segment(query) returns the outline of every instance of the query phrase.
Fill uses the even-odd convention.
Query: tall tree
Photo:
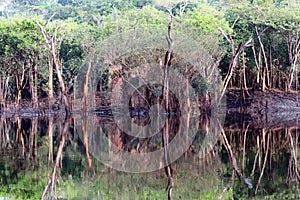
[[[52,17],[42,25],[37,18],[36,21],[40,29],[41,33],[42,33],[47,44],[54,63],[59,83],[59,86],[62,100],[64,105],[65,111],[67,116],[70,115],[71,109],[69,102],[69,99],[66,88],[62,73],[63,66],[62,65],[62,61],[60,57],[60,49],[63,39],[63,35],[59,35],[60,24],[56,24],[56,26],[54,29],[54,31],[47,29],[47,27],[51,21]],[[52,16],[56,15],[54,13]]]

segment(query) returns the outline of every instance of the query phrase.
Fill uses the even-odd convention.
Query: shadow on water
[[[128,117],[132,120],[125,126],[122,122],[122,117],[97,115],[91,113],[87,115],[76,115],[68,119],[62,119],[58,117],[36,118],[0,118],[0,153],[1,157],[0,166],[0,196],[15,199],[165,199],[247,199],[252,198],[263,199],[299,199],[299,130],[300,126],[296,123],[277,126],[264,123],[250,123],[247,117],[235,116],[227,116],[224,126],[204,115],[189,116],[189,120],[184,122],[175,116],[163,115],[133,115]],[[139,160],[128,160],[127,155],[149,153],[160,152],[159,156],[138,158]],[[166,150],[178,134],[181,142],[189,145],[186,150],[183,145],[177,145],[178,149]],[[189,127],[196,124],[197,130],[193,138],[185,137],[186,133],[179,130],[193,130]],[[142,130],[135,135],[129,134],[130,130],[135,130],[136,126]],[[146,173],[128,173],[120,171],[140,170]],[[151,134],[154,129],[158,134]]]

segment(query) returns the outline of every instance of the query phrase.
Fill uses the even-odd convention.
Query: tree
[[[65,84],[62,73],[63,66],[62,65],[62,61],[60,57],[60,48],[63,40],[63,36],[58,33],[60,26],[59,24],[53,24],[57,26],[56,27],[52,33],[52,30],[47,30],[47,26],[50,22],[51,18],[42,25],[37,18],[36,21],[37,23],[40,28],[40,30],[44,37],[46,44],[47,44],[54,63],[55,65],[58,81],[59,83],[60,93],[65,110],[67,116],[69,116],[71,111],[71,107],[69,103],[69,100]]]
[[[33,20],[25,19],[20,19],[14,18],[9,20],[4,19],[1,21],[1,25],[0,32],[2,33],[3,37],[1,42],[1,46],[4,51],[1,56],[3,64],[8,71],[5,76],[11,77],[15,81],[16,89],[16,94],[15,101],[17,105],[20,103],[22,91],[29,86],[30,90],[33,107],[37,107],[37,79],[39,59],[41,54],[43,53],[42,46],[42,38],[39,33],[37,24]]]

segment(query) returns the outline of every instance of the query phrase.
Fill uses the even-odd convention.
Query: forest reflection
[[[175,116],[159,116],[154,120],[149,116],[144,117],[132,116],[130,124],[134,123],[144,127],[154,121],[159,128],[157,134],[151,136],[141,132],[145,137],[141,138],[125,133],[120,127],[113,116],[105,116],[94,114],[88,115],[76,115],[67,119],[56,117],[34,118],[5,118],[3,115],[0,119],[0,154],[1,158],[0,165],[0,196],[9,197],[13,199],[47,199],[52,198],[125,199],[129,198],[184,199],[216,199],[260,197],[284,197],[288,199],[294,199],[298,197],[299,185],[299,126],[297,122],[292,122],[279,124],[253,123],[245,116],[227,116],[224,125],[205,116],[190,116],[190,122],[197,122],[197,131],[190,146],[179,159],[165,166],[166,157],[173,157],[163,150],[159,162],[161,169],[146,173],[134,174],[121,172],[108,166],[109,154],[103,154],[108,148],[114,152],[144,153],[157,151],[164,148],[171,143],[166,143],[165,129],[169,130],[167,140],[172,141],[180,131],[181,121]],[[120,156],[120,166],[124,165],[135,168],[138,162],[127,162]],[[142,159],[140,163],[152,163]],[[188,143],[189,138],[181,140]]]

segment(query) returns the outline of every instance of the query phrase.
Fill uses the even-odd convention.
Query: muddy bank
[[[245,91],[244,94],[239,90],[229,90],[226,95],[226,119],[229,123],[242,120],[253,121],[253,123],[264,124],[286,124],[297,123],[300,115],[300,93],[296,92],[285,92],[273,90],[264,92],[258,91]],[[17,106],[14,104],[7,105],[6,107],[1,109],[0,114],[6,116],[34,117],[39,116],[64,115],[64,110],[60,108],[60,103],[55,103],[49,108],[47,100],[43,99],[38,104],[38,108],[33,108],[31,102],[23,102]],[[149,110],[143,107],[141,108],[130,107],[129,111],[131,116],[149,117]],[[110,106],[100,106],[95,109],[96,115],[109,116],[113,114]],[[173,115],[178,113],[172,112],[169,114]]]
[[[248,121],[248,124],[255,126],[268,127],[272,128],[289,126],[290,128],[291,125],[298,126],[298,122],[300,119],[300,96],[299,92],[291,91],[293,92],[285,92],[274,90],[264,92],[258,91],[252,91],[244,92],[244,94],[239,90],[231,90],[227,92],[226,100],[227,104],[227,111],[226,122],[230,123],[232,127],[233,126],[232,122],[235,122],[237,126],[241,124],[240,121]]]

